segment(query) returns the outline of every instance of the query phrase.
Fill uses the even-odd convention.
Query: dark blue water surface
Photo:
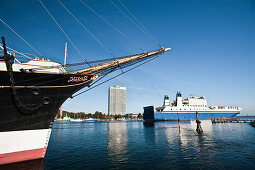
[[[251,169],[255,169],[255,128],[247,123],[226,123],[212,124],[211,121],[202,121],[202,127],[204,132],[201,134],[196,133],[196,124],[194,121],[190,122],[181,122],[181,129],[179,132],[178,122],[157,122],[153,124],[145,124],[141,121],[118,121],[114,122],[95,122],[91,123],[79,122],[55,122],[53,128],[45,159],[43,160],[31,161],[25,164],[20,163],[18,168],[51,169],[208,169],[243,169],[247,168]]]

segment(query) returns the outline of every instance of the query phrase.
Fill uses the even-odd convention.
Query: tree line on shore
[[[89,118],[104,119],[115,118],[115,119],[119,118],[123,118],[123,117],[131,119],[133,119],[133,117],[125,115],[108,115],[101,113],[103,112],[97,111],[93,114],[91,113],[86,114],[85,112],[74,112],[62,111],[62,117],[60,117],[60,112],[59,110],[56,117],[59,118],[69,117],[72,118],[78,118],[85,119]],[[137,117],[138,119],[142,119],[142,115],[140,112]]]

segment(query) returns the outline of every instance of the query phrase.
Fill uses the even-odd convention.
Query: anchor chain
[[[24,104],[23,103],[21,99],[18,95],[15,87],[15,83],[13,74],[13,70],[12,65],[14,62],[14,56],[9,54],[8,54],[5,43],[4,37],[2,37],[3,48],[4,52],[4,56],[2,56],[1,55],[0,60],[4,60],[6,64],[6,69],[9,76],[10,84],[12,95],[14,102],[14,103],[17,108],[22,114],[29,115],[36,112],[37,111],[44,105],[42,104],[47,104],[49,103],[48,98],[44,97],[41,101],[41,102],[38,106],[34,107],[28,107]],[[39,94],[36,90],[34,93],[34,95],[38,95]]]
[[[43,105],[42,101],[39,105],[40,106],[32,107],[28,107],[25,105],[23,103],[20,98],[17,94],[16,88],[15,87],[15,83],[13,74],[13,70],[12,65],[14,61],[14,57],[12,56],[8,56],[5,60],[7,68],[8,75],[9,75],[11,91],[15,101],[14,102],[19,111],[23,113],[24,114],[28,115],[33,113],[39,110]],[[24,111],[25,110],[27,111]]]

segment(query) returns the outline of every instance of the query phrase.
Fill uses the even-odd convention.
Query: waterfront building
[[[108,103],[108,115],[125,115],[126,113],[126,87],[121,87],[117,85],[118,86],[110,87],[109,86]]]

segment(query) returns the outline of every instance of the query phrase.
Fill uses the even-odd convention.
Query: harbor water
[[[196,121],[181,122],[181,127],[179,132],[178,122],[156,122],[153,124],[146,124],[142,121],[112,121],[108,122],[54,122],[53,128],[45,159],[25,162],[11,165],[7,165],[1,168],[8,169],[98,169],[178,169],[247,169],[255,169],[255,128],[247,123],[224,123],[212,124],[211,121],[202,121],[201,125],[204,133],[198,134],[196,131]]]

